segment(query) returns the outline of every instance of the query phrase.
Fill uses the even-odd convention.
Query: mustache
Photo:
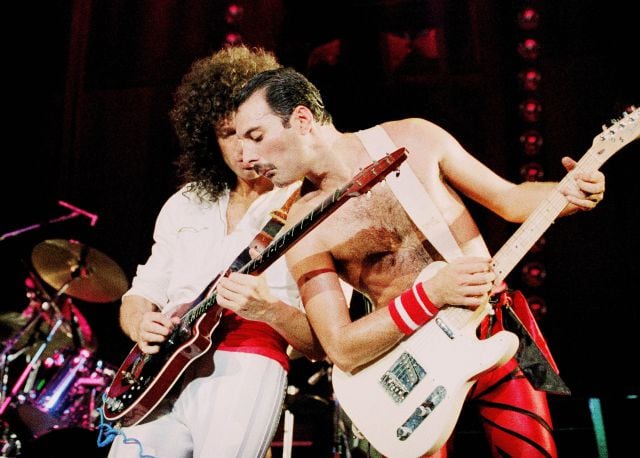
[[[275,169],[276,168],[274,164],[269,163],[263,164],[259,164],[257,163],[253,165],[253,170],[260,175],[264,176],[267,173],[271,170]]]

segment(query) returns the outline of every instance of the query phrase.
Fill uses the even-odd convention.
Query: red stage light
[[[521,275],[523,280],[528,286],[533,287],[537,287],[541,286],[544,282],[546,275],[546,271],[542,263],[533,261],[525,264],[522,268]]]
[[[526,7],[519,12],[517,18],[519,27],[524,30],[532,30],[538,27],[539,23],[540,16],[536,10],[530,7]]]
[[[233,46],[237,45],[242,43],[242,38],[240,34],[232,32],[228,33],[227,33],[225,37],[225,41],[226,45]]]
[[[546,316],[548,311],[546,303],[541,297],[537,296],[530,296],[526,298],[532,312],[536,320],[540,320]]]
[[[225,22],[228,24],[237,24],[242,17],[243,13],[243,7],[239,5],[233,3],[228,6],[226,15],[225,16]]]
[[[532,123],[538,121],[542,110],[542,106],[538,100],[531,98],[521,103],[519,107],[522,118],[526,121]]]
[[[543,143],[543,139],[540,133],[537,130],[531,129],[526,131],[520,136],[519,140],[522,145],[524,151],[526,155],[531,156],[538,154]]]
[[[544,171],[542,167],[539,163],[534,162],[530,162],[522,166],[520,170],[520,175],[524,181],[540,181],[544,176]]]
[[[521,57],[528,61],[532,61],[538,58],[540,53],[540,46],[537,40],[533,38],[526,38],[518,44],[517,50]]]
[[[519,75],[520,82],[523,89],[527,91],[534,91],[538,89],[541,78],[540,72],[534,69],[529,69],[522,72]]]

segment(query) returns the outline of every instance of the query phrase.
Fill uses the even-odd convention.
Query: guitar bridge
[[[426,372],[409,353],[403,352],[400,356],[394,363],[389,370],[385,371],[380,380],[380,384],[388,395],[397,403],[403,402],[409,394],[418,383],[426,376]]]

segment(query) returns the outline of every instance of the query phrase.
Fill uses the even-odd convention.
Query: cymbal
[[[102,303],[111,302],[119,298],[126,292],[128,285],[125,274],[119,266],[105,254],[80,242],[74,240],[52,239],[41,242],[35,246],[32,252],[32,263],[36,271],[45,282],[60,292],[72,297],[86,301]]]

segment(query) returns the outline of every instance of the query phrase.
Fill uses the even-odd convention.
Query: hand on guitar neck
[[[492,270],[491,259],[472,256],[466,256],[454,259],[449,262],[437,261],[430,264],[419,274],[415,282],[422,282],[431,302],[439,308],[446,306],[456,306],[471,309],[475,309],[486,303],[491,292],[495,287],[494,282],[497,276]]]

